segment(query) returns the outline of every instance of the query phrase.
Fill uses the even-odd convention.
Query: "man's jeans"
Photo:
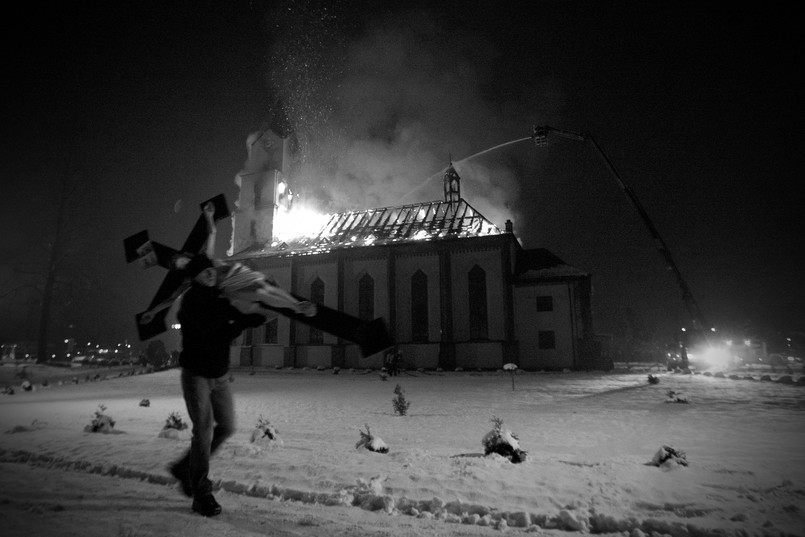
[[[175,464],[180,468],[189,470],[189,476],[194,497],[199,497],[212,492],[212,484],[208,477],[210,456],[215,453],[222,443],[235,432],[234,404],[229,381],[227,376],[212,379],[195,375],[182,368],[181,383],[188,414],[193,425],[191,447],[182,459]]]

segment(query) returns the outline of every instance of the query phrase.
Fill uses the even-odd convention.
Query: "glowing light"
[[[296,238],[312,236],[319,232],[323,225],[327,222],[329,215],[314,212],[314,211],[302,208],[296,208],[290,211],[278,211],[275,216],[273,234],[277,242],[288,242]]]
[[[705,347],[688,354],[689,362],[698,369],[706,371],[720,371],[728,369],[734,365],[734,361],[732,355],[726,348],[720,347]]]
[[[277,187],[277,190],[278,194],[282,195],[285,191],[286,187],[286,183],[284,181],[280,181]]]

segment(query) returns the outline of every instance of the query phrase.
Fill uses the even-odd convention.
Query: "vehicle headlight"
[[[697,354],[698,359],[705,367],[713,369],[726,368],[731,364],[731,355],[726,349],[719,347],[709,347],[704,349]]]

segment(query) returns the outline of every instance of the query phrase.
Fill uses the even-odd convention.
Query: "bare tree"
[[[92,245],[91,237],[95,235],[90,219],[88,185],[82,181],[71,155],[62,163],[62,167],[51,182],[45,184],[45,190],[29,208],[22,223],[26,231],[25,242],[7,264],[8,269],[0,296],[3,301],[15,305],[18,311],[27,308],[38,310],[36,320],[37,362],[43,362],[49,357],[48,348],[55,319],[66,320],[70,311],[81,305],[85,300],[92,281],[92,269],[88,253]]]

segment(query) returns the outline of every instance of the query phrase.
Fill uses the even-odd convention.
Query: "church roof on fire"
[[[337,249],[448,238],[476,237],[502,234],[501,230],[482,215],[462,198],[453,202],[440,200],[400,206],[350,211],[331,215],[317,233],[273,244],[255,244],[236,254],[235,258],[241,256],[295,254],[312,254]]]

